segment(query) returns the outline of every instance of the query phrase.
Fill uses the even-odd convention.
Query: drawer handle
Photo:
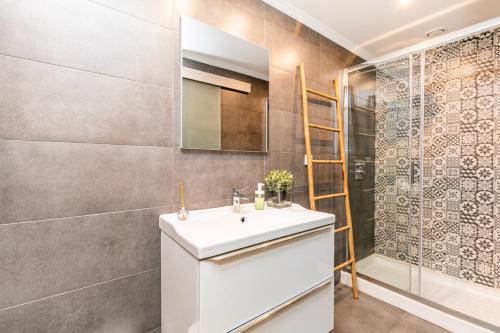
[[[272,240],[237,250],[219,255],[205,259],[203,260],[214,261],[220,261],[228,259],[232,257],[238,256],[249,252],[256,251],[263,248],[274,245],[289,241],[315,233],[331,228],[332,224],[328,225],[298,233],[288,236]]]
[[[268,319],[276,314],[282,310],[290,306],[300,300],[306,297],[315,293],[331,284],[333,280],[333,276],[323,282],[308,290],[281,304],[265,313],[255,318],[232,330],[227,333],[238,333],[243,332],[256,325]]]

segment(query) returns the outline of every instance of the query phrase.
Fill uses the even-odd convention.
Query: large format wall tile
[[[172,28],[172,16],[173,12],[172,8],[174,0],[150,0],[146,1],[142,0],[89,0],[104,5],[117,10],[121,12],[162,26],[168,28]]]
[[[181,16],[188,16],[200,21],[208,25],[217,26],[217,22],[225,12],[222,9],[225,5],[226,0],[174,0],[174,5],[175,9],[173,15],[173,28],[180,33]]]
[[[287,112],[271,109],[269,113],[269,151],[276,152],[294,152],[295,126],[303,126],[298,120],[295,114]]]
[[[331,84],[332,79],[340,79],[340,71],[343,69],[357,64],[363,62],[363,59],[336,44],[322,36],[320,38],[320,60],[319,64],[320,70],[319,80],[321,84]]]
[[[0,56],[0,90],[2,94],[0,101],[0,139],[10,139],[99,143],[170,146],[173,140],[171,120],[171,90],[166,88],[103,75],[6,56]]]
[[[267,23],[277,25],[296,36],[301,37],[313,44],[319,46],[320,44],[320,34],[315,31],[278,10],[271,6],[266,4],[265,13],[266,21]]]
[[[172,112],[171,116],[172,120],[172,128],[174,147],[181,147],[182,128],[182,124],[181,95],[181,91],[177,89],[173,89],[172,94],[172,108],[171,112]]]
[[[2,5],[0,13],[0,53],[120,77],[158,85],[171,86],[171,40],[173,33],[169,30],[132,17],[89,1],[79,0],[68,1],[60,0],[27,0],[25,1],[8,1]]]
[[[146,332],[160,326],[160,269],[154,269],[143,273],[96,285],[0,311],[0,332],[19,333],[69,332],[76,333],[100,332],[105,333],[131,333]]]
[[[186,197],[186,204],[189,206],[194,203],[231,199],[231,191],[232,187],[245,188],[245,194],[252,194],[255,189],[258,182],[262,182],[264,175],[264,163],[265,155],[257,153],[237,154],[230,153],[192,152],[175,151],[174,174],[175,181],[173,187],[174,195],[173,202],[177,203],[180,202],[177,187],[178,183],[183,182],[185,187]]]
[[[266,29],[266,46],[270,51],[270,65],[292,73],[295,73],[299,64],[301,59],[299,51],[296,46],[298,43],[298,37],[276,25],[270,25]]]
[[[318,81],[319,73],[320,47],[284,29],[280,26],[272,24],[266,24],[266,46],[270,51],[270,65],[277,67],[292,73],[297,73],[300,63],[304,63],[306,71],[306,76],[307,80]]]
[[[5,223],[62,217],[169,205],[172,165],[172,148],[90,144],[16,141],[0,140],[0,191],[2,195],[0,199],[1,223]]]
[[[308,183],[307,166],[304,165],[305,152],[295,152],[292,157],[292,166],[294,174],[294,186],[297,191],[307,191],[308,187]]]
[[[0,271],[0,309],[20,304],[63,292],[147,270],[160,267],[160,231],[158,227],[159,214],[170,211],[165,208],[146,209],[33,222],[0,225],[0,267],[9,267]]]
[[[173,25],[176,30],[180,30],[180,16],[183,15],[192,17],[206,24],[211,25],[256,45],[264,47],[265,43],[266,26],[265,21],[264,5],[261,1],[251,0],[213,0],[209,1],[203,0],[183,0],[177,2],[177,10],[174,16],[174,20]]]
[[[285,169],[289,170],[293,172],[292,165],[293,167],[293,154],[286,152],[269,152],[266,156],[265,165],[265,169],[266,173],[273,169]],[[294,175],[295,178],[295,172]]]
[[[269,89],[269,102],[270,108],[282,110],[280,111],[294,112],[294,102],[296,97],[299,93],[299,87],[296,83],[294,74],[273,66],[270,66],[269,71],[270,80]]]

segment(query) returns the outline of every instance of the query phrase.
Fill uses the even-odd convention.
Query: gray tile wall
[[[375,72],[371,72],[370,69],[362,69],[364,73],[356,72],[349,74],[349,87],[350,91],[349,108],[349,133],[348,144],[350,148],[348,152],[349,164],[349,185],[354,233],[356,234],[355,245],[356,260],[360,260],[374,253],[375,247],[374,241],[375,237],[375,143],[375,107],[372,101],[375,94]],[[356,178],[354,173],[356,161],[365,161],[364,168],[365,173],[362,177]]]
[[[277,167],[291,169],[296,175],[296,200],[307,206],[306,173],[302,164],[304,151],[301,110],[296,65],[305,60],[309,84],[319,89],[332,91],[328,81],[337,76],[339,70],[360,59],[295,21],[257,0],[188,0],[175,5],[172,0],[72,0],[27,0],[23,1],[4,1],[0,13],[0,280],[0,332],[148,332],[160,326],[160,275],[158,214],[175,210],[179,203],[177,184],[184,181],[189,209],[196,209],[230,204],[230,187],[237,185],[252,191],[268,169]],[[183,152],[179,149],[179,18],[181,14],[189,15],[269,49],[271,53],[270,110],[270,154]],[[313,133],[315,153],[327,157],[335,153],[325,136]],[[319,171],[318,187],[323,191],[334,186],[336,172]],[[331,120],[331,107],[319,104],[311,106],[318,115],[311,118],[326,124]],[[336,210],[336,205],[326,203],[323,209]]]

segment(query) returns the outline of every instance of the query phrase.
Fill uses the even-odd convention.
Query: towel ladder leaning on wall
[[[339,93],[336,81],[333,81],[335,96],[331,96],[327,94],[306,87],[306,82],[304,64],[300,64],[301,95],[302,101],[305,143],[307,160],[308,182],[310,209],[316,210],[316,201],[321,200],[343,197],[344,201],[346,221],[346,225],[335,229],[335,233],[347,231],[348,235],[348,260],[339,264],[334,267],[334,271],[339,270],[351,264],[352,288],[353,296],[356,300],[359,297],[358,292],[357,281],[352,222],[349,197],[348,184],[346,169],[343,127]],[[340,164],[342,167],[342,192],[316,196],[314,190],[313,164]],[[329,131],[333,132],[338,134],[338,141],[340,156],[340,160],[314,160],[311,151],[310,128]],[[335,102],[336,122],[336,128],[309,123],[308,106],[308,93],[330,100]]]

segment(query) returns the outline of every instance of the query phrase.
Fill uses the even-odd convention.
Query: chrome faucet
[[[248,197],[242,193],[242,190],[244,189],[237,188],[233,188],[232,191],[232,211],[236,213],[239,213],[240,211],[240,200],[248,200]]]

